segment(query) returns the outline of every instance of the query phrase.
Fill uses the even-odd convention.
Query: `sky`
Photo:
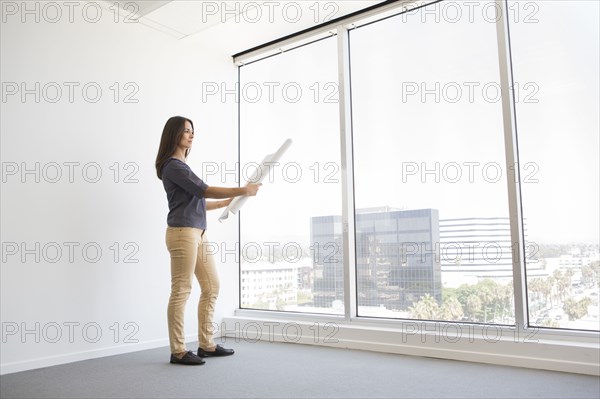
[[[499,74],[495,23],[478,8],[463,8],[460,19],[442,2],[423,12],[415,12],[358,28],[350,32],[355,201],[358,208],[386,205],[405,209],[438,208],[441,219],[465,217],[508,217],[507,175],[514,172],[505,162],[501,103],[498,96]],[[599,1],[546,1],[538,2],[508,2],[515,87],[518,93],[516,106],[523,205],[529,239],[543,243],[598,242],[599,216],[599,39]],[[267,153],[273,152],[289,137],[294,143],[259,193],[242,211],[242,239],[259,242],[292,240],[308,246],[311,216],[339,215],[342,211],[339,119],[337,97],[337,47],[336,36],[242,67],[241,72],[241,166],[260,161]]]

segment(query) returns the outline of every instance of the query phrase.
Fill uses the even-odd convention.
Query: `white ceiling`
[[[133,12],[139,17],[144,16],[153,11],[171,2],[172,1],[136,1],[138,2],[130,1],[120,1],[108,0],[104,3],[110,3],[110,5],[116,4],[125,11],[124,14],[129,16],[129,12]]]
[[[160,31],[177,39],[182,39],[199,33],[221,24],[240,22],[257,21],[248,25],[252,28],[260,26],[269,26],[271,40],[308,28],[324,21],[326,17],[337,18],[377,3],[383,0],[359,1],[349,0],[339,1],[212,1],[191,0],[185,1],[123,1],[105,0],[105,5],[110,6],[117,2],[124,10],[123,15],[130,15],[135,11],[140,23],[149,27]],[[271,23],[270,18],[282,20],[283,10],[287,3],[294,3],[288,11],[288,15],[293,15],[295,7],[301,7],[303,12],[303,18],[296,23]],[[261,10],[256,10],[259,5]]]

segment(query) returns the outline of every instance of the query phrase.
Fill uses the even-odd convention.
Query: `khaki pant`
[[[213,258],[206,250],[206,237],[203,230],[189,227],[168,227],[166,233],[166,243],[171,259],[171,292],[168,307],[168,325],[171,353],[177,353],[186,352],[184,326],[184,316],[185,306],[191,292],[193,275],[195,275],[200,285],[201,293],[198,309],[198,335],[199,346],[205,350],[210,350],[216,347],[213,338],[213,317],[215,304],[219,291],[219,280]]]

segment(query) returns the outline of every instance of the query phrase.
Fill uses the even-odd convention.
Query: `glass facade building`
[[[386,207],[359,210],[356,215],[356,244],[358,307],[383,307],[390,310],[404,310],[422,297],[429,295],[441,303],[442,297],[440,257],[437,251],[439,240],[439,220],[438,211],[434,209],[406,210],[396,210]],[[343,301],[343,287],[335,282],[342,281],[343,271],[339,248],[341,244],[341,224],[339,216],[312,217],[311,226],[311,246],[314,250],[314,304],[318,307],[330,307],[335,300]]]

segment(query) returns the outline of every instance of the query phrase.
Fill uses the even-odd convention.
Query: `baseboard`
[[[64,354],[25,360],[23,361],[0,364],[0,375],[10,374],[30,370],[70,363],[98,358],[109,356],[117,355],[169,346],[169,341],[167,337],[162,339],[152,340],[131,344],[122,345]],[[197,333],[186,336],[186,342],[197,341]]]
[[[466,337],[448,334],[442,337],[434,330],[424,330],[417,333],[413,330],[379,327],[340,322],[308,322],[235,316],[225,318],[214,338],[220,336],[252,342],[260,340],[264,341],[293,343],[372,351],[435,358],[475,362],[600,376],[600,346],[598,342],[564,341],[541,339],[529,342],[520,338],[516,339],[510,336],[492,340],[479,331]],[[0,364],[0,375],[8,374],[92,359],[169,346],[167,338],[126,345],[121,345],[9,363]],[[197,334],[186,335],[186,342],[195,342]]]

